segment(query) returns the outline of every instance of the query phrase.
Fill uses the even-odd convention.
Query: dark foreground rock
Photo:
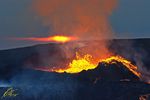
[[[0,96],[2,97],[5,91],[11,87],[13,88],[18,95],[14,97],[6,97],[1,99],[8,100],[138,100],[140,99],[142,95],[149,94],[150,92],[150,85],[146,83],[140,81],[138,77],[137,77],[132,73],[126,69],[126,67],[121,64],[115,63],[117,64],[112,64],[108,65],[100,64],[99,65],[96,69],[87,71],[83,71],[80,73],[75,74],[61,73],[63,74],[55,73],[45,72],[33,70],[25,70],[23,71],[11,80],[11,82],[10,86],[1,88],[0,91]]]

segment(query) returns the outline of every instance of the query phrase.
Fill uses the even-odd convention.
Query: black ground
[[[19,95],[15,97],[6,97],[0,99],[9,100],[30,100],[28,99],[35,100],[139,100],[140,96],[145,95],[150,93],[150,85],[144,82],[140,81],[140,79],[132,73],[124,66],[120,63],[112,64],[111,65],[100,63],[96,69],[87,71],[83,71],[77,74],[70,74],[64,73],[62,74],[39,71],[27,68],[25,65],[31,64],[33,66],[41,65],[45,65],[41,59],[41,57],[44,57],[44,61],[47,62],[55,55],[59,56],[59,61],[65,62],[69,59],[65,60],[64,61],[62,52],[59,46],[63,44],[48,44],[44,45],[39,45],[31,47],[21,48],[17,49],[5,50],[0,51],[0,83],[1,87],[0,92],[1,97],[5,91],[10,87],[13,87]],[[135,60],[140,59],[145,67],[149,70],[150,60],[149,61],[150,53],[150,39],[143,39],[127,40],[112,40],[108,43],[110,51],[129,59],[136,64]],[[3,85],[8,84],[6,87]]]

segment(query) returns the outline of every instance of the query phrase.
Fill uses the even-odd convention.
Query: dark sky
[[[114,30],[117,34],[117,36],[122,37],[129,37],[133,38],[140,37],[148,37],[146,38],[150,37],[150,24],[149,26],[150,22],[150,0],[119,0],[119,4],[117,9],[113,14],[110,19],[111,19],[112,26]]]
[[[29,37],[36,36],[34,37],[46,36],[51,35],[47,32],[51,30],[47,28],[48,27],[42,25],[42,21],[32,12],[30,7],[31,7],[32,0],[0,0],[0,45],[0,49],[4,49],[11,48],[26,46],[31,45],[36,43],[17,41],[13,41],[5,39],[5,38],[10,37]],[[118,38],[142,38],[146,37],[146,38],[150,37],[150,24],[149,26],[150,20],[150,0],[118,0],[119,2],[117,9],[115,10],[110,18],[111,25],[114,32]]]

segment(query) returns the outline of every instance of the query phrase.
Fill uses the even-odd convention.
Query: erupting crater
[[[85,70],[85,71],[92,70],[96,68],[97,68],[99,62],[100,63],[111,64],[115,63],[116,64],[118,62],[123,64],[127,69],[138,77],[142,76],[141,75],[141,74],[138,70],[137,66],[133,65],[130,61],[122,57],[117,55],[118,56],[110,56],[103,59],[95,59],[91,56],[93,55],[87,54],[83,56],[81,56],[77,51],[76,56],[76,58],[72,60],[72,61],[67,68],[53,69],[51,71],[60,73],[64,73],[64,72],[73,74],[74,73],[79,73]]]

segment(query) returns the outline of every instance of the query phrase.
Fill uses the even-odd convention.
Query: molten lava
[[[126,67],[133,73],[137,76],[140,77],[141,74],[138,72],[137,66],[133,65],[129,60],[127,60],[124,58],[120,56],[111,56],[105,59],[100,59],[95,61],[92,56],[88,54],[83,56],[82,58],[77,52],[76,54],[76,58],[72,60],[72,62],[70,63],[68,68],[62,69],[56,69],[52,71],[56,72],[61,73],[67,72],[65,73],[78,73],[84,70],[91,70],[96,68],[98,63],[100,62],[101,63],[106,63],[110,64],[118,62],[122,63],[125,67]]]
[[[126,67],[133,73],[137,76],[140,77],[141,76],[140,72],[138,72],[137,66],[133,65],[130,61],[120,56],[112,56],[106,59],[101,60],[100,62],[108,63],[109,64],[116,63],[116,61],[121,63]]]
[[[58,42],[63,43],[76,40],[78,39],[75,37],[63,36],[59,35],[61,36],[57,35],[55,36],[46,37],[40,38],[36,37],[22,38],[14,38],[17,40],[21,40],[34,41],[47,42]]]
[[[84,70],[91,70],[96,68],[97,66],[96,67],[97,64],[92,63],[92,59],[93,60],[91,55],[88,54],[83,57],[80,56],[79,53],[76,53],[76,59],[75,59],[70,63],[68,68],[66,69],[58,69],[53,71],[60,73],[66,72],[69,73],[78,73]]]

